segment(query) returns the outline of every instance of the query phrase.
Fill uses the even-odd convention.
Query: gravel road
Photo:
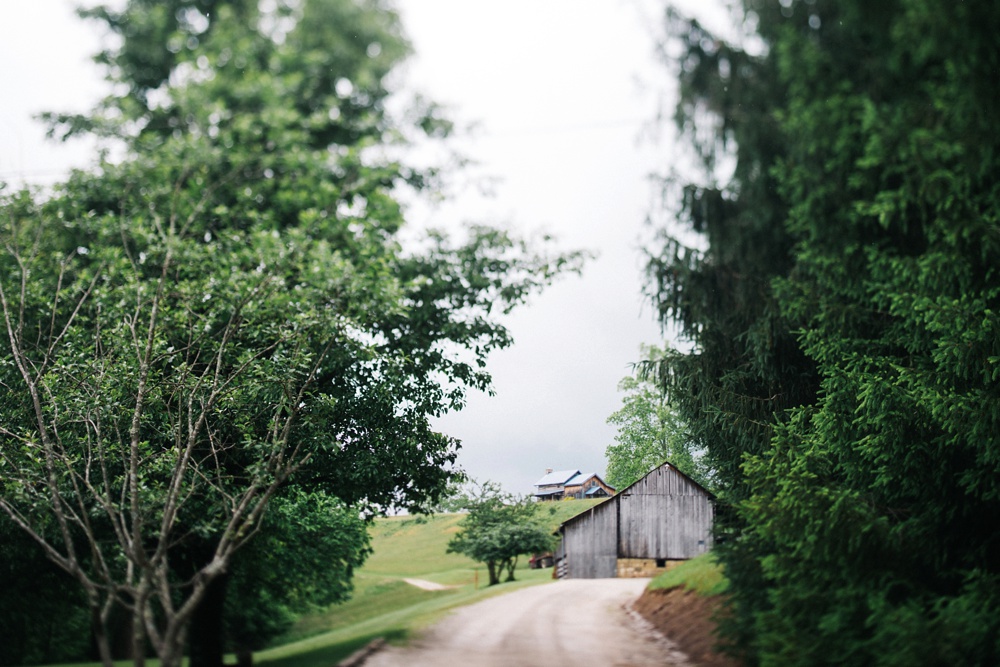
[[[538,667],[564,663],[590,664],[605,667],[689,667],[682,654],[675,651],[640,619],[626,610],[625,605],[638,597],[649,580],[644,579],[599,579],[595,580],[568,580],[523,589],[486,600],[458,610],[431,628],[407,647],[386,647],[364,662],[365,667]]]

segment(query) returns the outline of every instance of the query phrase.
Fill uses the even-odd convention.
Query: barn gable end
[[[560,571],[570,578],[597,578],[623,576],[629,573],[648,575],[651,569],[665,569],[668,563],[688,559],[706,552],[711,548],[711,535],[714,516],[713,497],[709,492],[668,463],[664,463],[632,485],[606,501],[563,523],[559,530],[562,540],[560,555],[564,560]]]

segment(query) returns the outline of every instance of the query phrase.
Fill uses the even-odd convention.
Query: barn
[[[563,523],[557,531],[562,538],[557,557],[557,575],[568,578],[596,578],[654,576],[675,564],[706,552],[712,547],[712,527],[714,515],[714,496],[669,463],[664,463],[633,484],[612,497]]]

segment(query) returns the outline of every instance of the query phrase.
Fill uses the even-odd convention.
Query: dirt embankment
[[[700,667],[741,667],[739,662],[716,651],[715,616],[720,611],[721,601],[716,597],[708,597],[680,588],[647,590],[633,604],[634,609],[657,628],[659,632],[676,644],[678,648],[686,654],[691,662]]]

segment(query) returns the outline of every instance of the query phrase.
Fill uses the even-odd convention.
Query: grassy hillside
[[[392,578],[418,577],[444,584],[471,583],[473,571],[484,567],[464,556],[446,553],[449,540],[460,530],[459,525],[465,514],[444,514],[427,517],[415,516],[401,516],[378,519],[371,530],[373,552],[358,575],[375,575]],[[569,500],[540,504],[537,516],[554,532],[561,522],[591,507],[599,501],[593,500]],[[470,578],[468,582],[456,577],[461,573]]]
[[[362,568],[361,573],[391,577],[416,577],[427,578],[437,574],[471,569],[475,566],[474,562],[464,556],[446,553],[447,542],[459,531],[459,523],[464,515],[454,514],[445,514],[428,517],[403,516],[382,518],[376,521],[370,532],[372,539],[373,553]],[[451,581],[442,583],[457,583]]]
[[[278,647],[259,653],[255,659],[272,667],[328,667],[376,637],[398,640],[439,618],[450,609],[468,604],[489,596],[522,587],[551,581],[552,570],[528,570],[525,558],[519,565],[516,582],[485,588],[485,567],[461,555],[446,553],[447,543],[458,530],[463,514],[446,514],[427,517],[403,516],[378,519],[371,530],[373,553],[355,576],[355,591],[351,600],[300,620]],[[562,522],[597,503],[593,500],[573,500],[543,504],[539,509],[539,517],[554,530]],[[427,591],[405,583],[402,578],[419,578],[447,586],[445,590]]]
[[[682,587],[686,590],[691,590],[702,596],[712,596],[724,594],[728,588],[728,583],[722,567],[712,553],[707,553],[687,561],[679,566],[660,575],[651,581],[649,589],[656,590]]]

